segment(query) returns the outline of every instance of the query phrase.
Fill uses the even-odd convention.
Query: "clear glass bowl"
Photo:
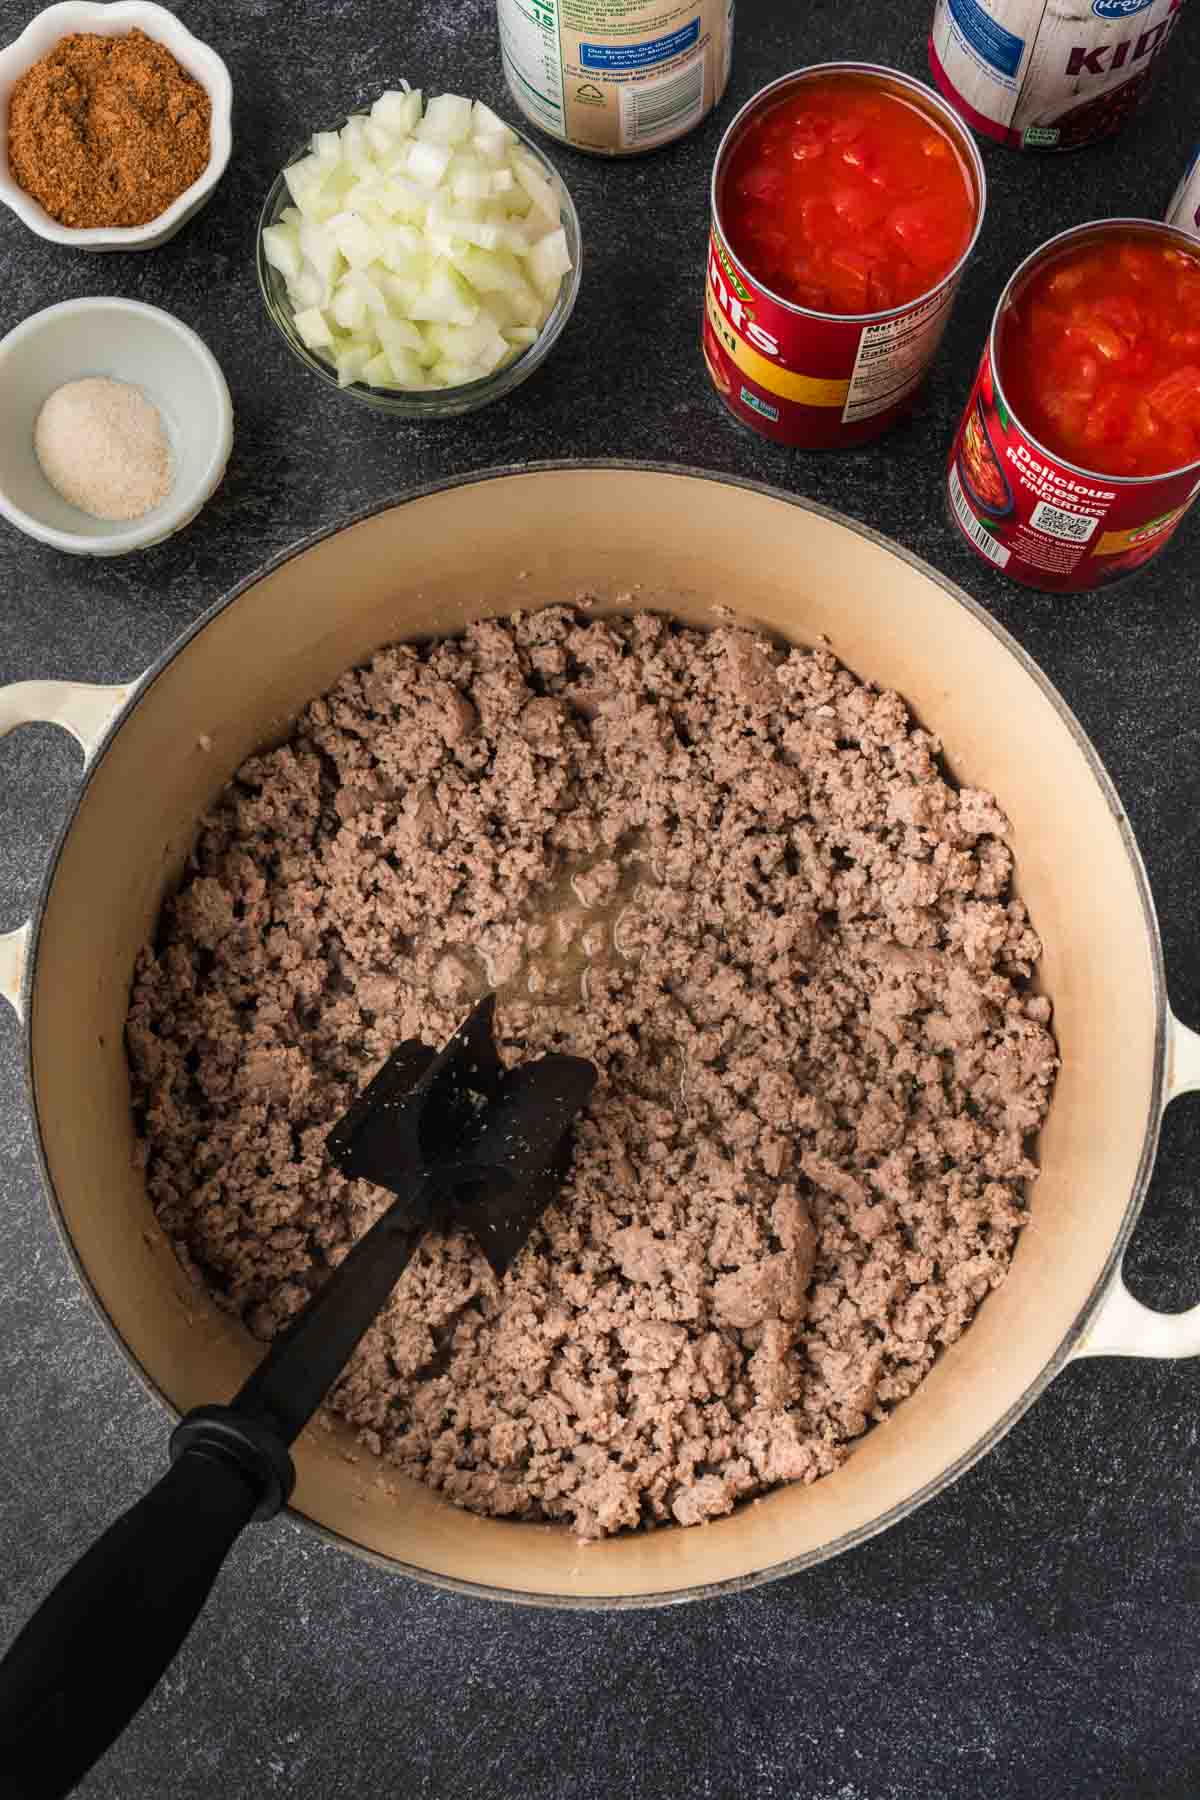
[[[263,230],[277,221],[292,201],[282,170],[267,195],[259,221],[256,242],[256,261],[259,283],[268,314],[297,359],[334,390],[379,411],[412,420],[458,416],[477,409],[505,395],[530,377],[541,365],[558,340],[574,308],[581,279],[581,233],[576,208],[558,172],[531,140],[511,126],[559,198],[561,220],[573,266],[563,278],[559,293],[536,341],[509,363],[484,378],[452,388],[414,391],[376,388],[360,382],[341,387],[335,370],[305,345],[296,332],[283,278],[264,256]],[[308,142],[290,158],[287,167],[308,153]]]

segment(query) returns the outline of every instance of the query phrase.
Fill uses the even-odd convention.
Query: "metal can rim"
[[[983,225],[988,199],[986,173],[977,143],[949,102],[935,89],[903,71],[884,65],[852,60],[839,60],[800,67],[776,78],[747,98],[727,127],[717,148],[710,184],[710,212],[725,249],[741,274],[771,301],[800,317],[853,324],[869,324],[900,317],[913,311],[945,291],[957,279],[976,246]],[[763,284],[731,249],[718,201],[718,180],[727,157],[733,135],[749,113],[786,84],[824,74],[856,74],[886,78],[918,93],[954,136],[970,164],[977,186],[977,211],[972,235],[956,262],[934,285],[909,301],[879,311],[853,314],[824,312],[790,301]]]
[[[1045,241],[1026,256],[1013,272],[1002,291],[994,311],[987,338],[987,348],[994,386],[1008,412],[1030,444],[1050,461],[1071,472],[1105,485],[1135,488],[1173,479],[1193,471],[1200,471],[1200,456],[1168,470],[1140,476],[1126,476],[1089,469],[1048,448],[1028,430],[1020,416],[1010,405],[1002,383],[997,352],[997,329],[1004,310],[1020,277],[1067,240],[1089,232],[1103,235],[1131,227],[1144,227],[1148,233],[1165,235],[1175,239],[1199,263],[1200,247],[1192,235],[1178,227],[1160,220],[1124,216],[1084,222],[1067,228]]]

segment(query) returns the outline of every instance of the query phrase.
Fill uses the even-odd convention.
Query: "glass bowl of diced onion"
[[[330,386],[377,410],[412,419],[459,416],[503,396],[533,374],[557,342],[574,308],[581,276],[580,227],[575,207],[561,178],[536,146],[480,102],[405,89],[390,91],[335,130],[317,132],[277,178],[265,201],[258,228],[257,269],[267,312],[298,359]]]

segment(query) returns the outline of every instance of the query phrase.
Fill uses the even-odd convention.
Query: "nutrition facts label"
[[[729,71],[734,16],[733,0],[496,0],[505,73],[516,103],[536,125],[573,145],[615,155],[648,148],[676,139],[700,122],[722,94]]]
[[[530,115],[554,134],[561,136],[564,130],[562,63],[559,30],[559,0],[499,0],[498,19],[502,55],[510,81]]]
[[[955,290],[950,288],[901,316],[863,329],[842,416],[845,423],[862,420],[884,412],[919,384],[935,352],[948,317]]]

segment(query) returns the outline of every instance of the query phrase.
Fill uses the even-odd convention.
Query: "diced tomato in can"
[[[978,132],[1006,144],[1027,149],[1064,151],[1083,147],[1121,130],[1144,99],[1176,24],[1184,0],[1086,0],[1079,5],[1046,4],[1046,0],[937,0],[929,41],[929,62],[936,84]]]
[[[1138,569],[1164,549],[1200,489],[1200,310],[1193,349],[1179,297],[1165,289],[1157,260],[1200,297],[1200,246],[1177,229],[1150,221],[1119,219],[1079,225],[1048,241],[1021,264],[1001,295],[976,378],[950,451],[947,472],[949,507],[957,526],[977,553],[1018,582],[1041,591],[1090,592]],[[1145,319],[1121,288],[1135,288],[1145,283]],[[1115,278],[1089,286],[1088,270],[1109,267]],[[1083,459],[1088,445],[1099,469]]]
[[[770,84],[745,104],[725,133],[714,166],[702,341],[708,371],[724,407],[741,423],[778,442],[801,448],[847,447],[876,438],[910,410],[935,354],[984,215],[986,184],[979,150],[951,108],[933,90],[901,73],[871,64],[835,63],[795,71]],[[885,118],[877,133],[859,128],[853,105],[829,108],[827,143],[804,126],[805,103],[827,92],[830,82],[852,83],[884,110],[897,106],[928,141],[927,156],[947,158],[946,169],[890,187]],[[822,171],[807,187],[791,186],[770,160],[743,170],[738,154],[759,136],[787,131],[787,169]],[[746,253],[737,208],[731,210],[726,178],[739,171],[739,195],[758,221],[753,253]],[[777,253],[788,258],[787,275],[765,271],[775,206],[790,225],[777,231]],[[954,208],[937,204],[938,189],[953,179],[962,187],[961,226],[953,228]],[[825,246],[819,277],[795,259],[806,243]],[[877,241],[885,247],[879,255],[863,253]]]

